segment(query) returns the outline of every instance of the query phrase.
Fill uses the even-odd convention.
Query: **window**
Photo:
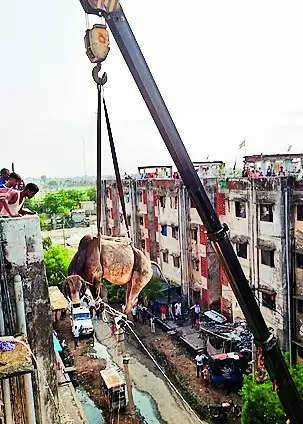
[[[303,221],[303,205],[297,205],[297,220],[299,221]]]
[[[178,198],[179,197],[175,196],[174,201],[174,208],[177,209],[178,207]]]
[[[299,268],[303,268],[303,254],[301,254],[297,253],[296,256],[296,266]]]
[[[143,202],[143,193],[141,190],[139,193],[139,202]]]
[[[236,201],[235,204],[235,213],[236,217],[242,218],[246,218],[246,203],[244,202]]]
[[[174,267],[175,267],[179,268],[180,266],[180,257],[175,256],[173,257],[173,261]]]
[[[264,204],[260,204],[260,220],[262,221],[269,222],[273,222],[273,207],[272,205]]]
[[[129,214],[127,217],[127,222],[128,226],[131,226],[131,217]]]
[[[167,225],[161,225],[161,234],[165,236],[167,236]]]
[[[247,259],[247,243],[236,243],[236,250],[238,257],[240,257],[246,259]]]
[[[141,241],[141,247],[144,251],[145,249],[145,241],[143,238]]]
[[[142,215],[141,217],[140,215],[139,220],[140,225],[142,225],[143,227],[144,223],[144,219]]]
[[[301,300],[297,299],[297,312],[299,313],[303,313],[303,300]]]
[[[165,196],[161,196],[159,197],[160,205],[162,208],[165,208],[165,199],[166,201]]]
[[[276,294],[272,293],[262,292],[262,306],[264,306],[274,311],[276,310]]]
[[[173,198],[172,197],[168,198],[170,199],[170,207],[172,210],[173,206]]]
[[[178,240],[178,229],[179,231],[178,227],[172,227],[172,237]]]
[[[166,251],[164,252],[163,253],[163,261],[164,263],[168,263],[168,252]]]
[[[198,230],[197,228],[193,228],[191,231],[192,239],[193,240],[196,242],[198,241]]]
[[[275,266],[274,261],[274,251],[272,250],[261,250],[261,263],[268,266],[273,267]]]

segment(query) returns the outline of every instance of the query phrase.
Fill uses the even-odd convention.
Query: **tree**
[[[61,245],[51,246],[46,250],[44,250],[44,259],[47,277],[48,279],[48,284],[51,286],[55,285],[56,286],[60,286],[64,280],[67,276],[67,270],[73,256],[73,252],[69,249]]]
[[[281,404],[277,394],[272,388],[272,383],[268,377],[264,384],[259,384],[255,382],[252,374],[249,375],[244,377],[244,381],[241,393],[243,401],[242,418],[241,420],[242,424],[285,424],[287,419],[285,415]],[[302,397],[303,391],[303,366],[299,364],[294,367],[290,368],[290,371],[299,391]]]
[[[140,296],[142,296],[144,300],[150,301],[156,299],[161,293],[161,289],[162,285],[160,279],[156,277],[152,277],[148,284],[145,286],[141,292]]]

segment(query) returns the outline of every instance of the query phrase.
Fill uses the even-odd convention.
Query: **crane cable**
[[[102,136],[101,132],[102,126],[101,128],[102,122],[101,116],[102,108],[102,85],[97,83],[97,106],[98,104],[97,111],[97,232],[98,238],[100,238],[101,232],[101,188],[102,180],[101,182],[102,152],[101,148]]]

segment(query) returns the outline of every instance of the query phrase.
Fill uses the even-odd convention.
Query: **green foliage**
[[[64,189],[54,192],[50,192],[41,197],[31,199],[27,201],[26,206],[30,209],[35,211],[40,214],[44,213],[48,215],[56,214],[64,217],[68,215],[70,210],[78,208],[81,201],[90,200],[95,200],[95,187],[91,187],[87,189]]]
[[[40,222],[41,230],[48,230],[49,228],[49,220],[47,214],[43,213],[42,212],[39,216],[40,218]]]
[[[127,285],[119,285],[113,284],[108,281],[105,279],[103,279],[103,283],[105,286],[107,290],[108,294],[108,299],[109,303],[114,304],[124,304],[125,302],[126,295]]]
[[[61,245],[51,246],[46,250],[44,250],[44,259],[46,271],[47,276],[49,285],[55,285],[60,286],[64,279],[66,278],[67,274],[68,267],[70,263],[73,256],[73,252],[69,249]]]
[[[285,424],[287,419],[282,408],[280,401],[276,392],[272,391],[272,382],[268,378],[264,384],[257,384],[253,378],[252,374],[249,375],[244,377],[244,381],[241,394],[243,401],[242,418],[241,420],[242,424]],[[299,364],[290,369],[290,370],[301,396],[303,395],[303,366]]]
[[[52,245],[52,241],[50,237],[49,236],[44,238],[43,238],[42,242],[43,248],[44,250],[48,250]]]
[[[94,201],[96,202],[96,188],[97,187],[93,186],[85,190],[87,196],[87,200]]]
[[[102,280],[108,292],[108,299],[109,303],[115,304],[120,303],[118,304],[125,303],[126,296],[127,285],[123,285],[121,286],[111,283],[105,279]],[[144,298],[144,300],[152,300],[159,296],[161,287],[161,280],[157,278],[153,277],[150,281],[141,292],[140,296]]]
[[[156,299],[160,294],[161,292],[161,281],[160,279],[156,277],[152,277],[148,284],[145,286],[141,292],[141,296],[147,301]]]

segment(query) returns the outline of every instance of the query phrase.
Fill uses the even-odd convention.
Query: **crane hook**
[[[105,71],[100,79],[99,74],[99,73],[101,70],[101,63],[97,63],[97,65],[93,68],[92,73],[93,78],[97,85],[98,85],[102,86],[106,84],[107,80],[107,75]]]

